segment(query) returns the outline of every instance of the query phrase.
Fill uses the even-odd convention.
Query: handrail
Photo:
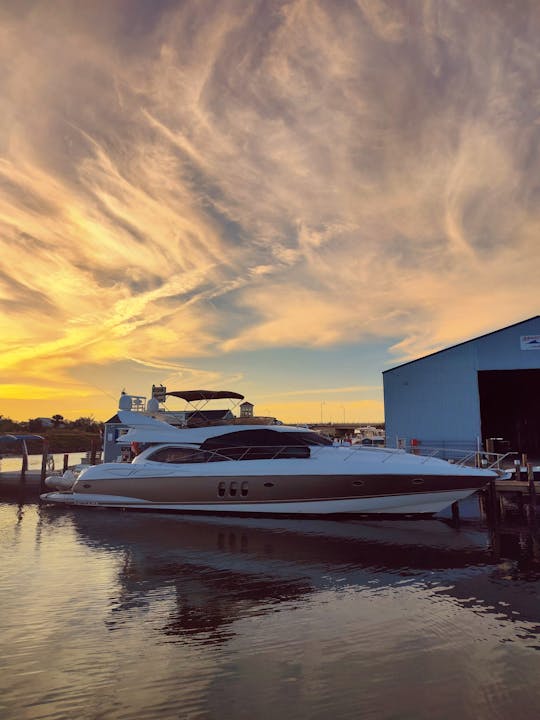
[[[359,452],[383,453],[387,455],[381,462],[385,462],[389,459],[395,455],[402,455],[406,452],[400,448],[390,448],[374,446],[363,446],[358,444],[352,446],[351,452],[345,457],[342,459],[345,461]]]
[[[515,452],[497,453],[478,450],[474,450],[456,460],[448,460],[458,466],[463,467],[472,464],[476,467],[488,469],[496,468],[500,469],[500,465],[507,457],[519,454]],[[446,454],[454,452],[457,454],[460,450],[453,448],[431,448],[431,452],[425,456],[426,460],[437,455],[442,452]],[[482,460],[489,464],[482,465]],[[494,458],[489,462],[489,458]]]
[[[349,458],[359,451],[365,451],[383,453],[387,455],[381,462],[386,462],[396,455],[405,454],[414,454],[421,458],[422,465],[441,453],[459,453],[464,451],[454,448],[424,448],[427,452],[415,452],[413,453],[402,448],[386,448],[357,445],[353,450],[344,460]],[[507,457],[519,454],[515,452],[508,452],[503,454],[475,450],[456,460],[446,460],[462,468],[470,464],[480,468],[491,469],[495,468],[500,469],[500,465]],[[489,464],[482,466],[481,459],[486,459],[493,458]],[[420,448],[414,448],[418,451]]]

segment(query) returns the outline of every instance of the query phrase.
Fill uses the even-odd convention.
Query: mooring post
[[[521,477],[521,460],[515,458],[514,463],[514,480],[516,481],[520,481]]]
[[[65,453],[63,456],[63,472],[64,472],[68,469],[69,457],[68,453]]]
[[[494,524],[498,524],[499,518],[499,506],[496,485],[494,479],[491,479],[488,484],[489,508],[489,512],[491,519]]]
[[[517,492],[516,495],[516,501],[520,518],[524,518],[525,516],[525,505],[522,492]]]
[[[459,502],[455,501],[457,502],[452,503],[451,507],[452,513],[452,519],[455,523],[459,523],[460,519]]]
[[[534,469],[532,464],[528,462],[527,467],[527,472],[529,495],[529,518],[531,522],[534,522],[536,517],[536,490],[534,480]]]
[[[22,442],[22,460],[20,480],[21,485],[25,483],[26,478],[26,474],[28,470],[28,451],[26,443],[23,439]]]
[[[484,489],[479,492],[479,503],[481,515],[484,518],[488,519],[487,495],[487,491]]]
[[[90,460],[90,464],[95,466],[96,462],[96,444],[95,440],[91,439]]]
[[[47,440],[43,441],[42,457],[40,479],[40,489],[42,492],[46,490],[45,480],[46,476],[48,455],[49,445]]]

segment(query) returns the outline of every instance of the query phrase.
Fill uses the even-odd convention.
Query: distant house
[[[54,422],[51,418],[43,417],[39,417],[35,419],[36,421],[39,425],[40,426],[44,428],[48,427],[52,427],[56,424]]]
[[[240,417],[253,417],[254,413],[254,406],[251,402],[245,401],[240,406]]]

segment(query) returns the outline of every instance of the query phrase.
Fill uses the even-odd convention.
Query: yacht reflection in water
[[[177,517],[88,511],[79,509],[71,517],[81,541],[89,547],[121,553],[124,559],[118,574],[119,591],[109,623],[110,629],[117,629],[142,609],[150,610],[157,601],[174,599],[172,613],[169,602],[161,631],[167,636],[198,643],[220,643],[234,635],[233,623],[237,620],[278,611],[295,603],[307,601],[318,592],[351,590],[374,593],[409,582],[424,585],[430,591],[469,605],[474,602],[480,612],[505,612],[499,603],[494,609],[492,593],[501,599],[501,578],[508,576],[508,567],[495,555],[489,532],[476,526],[456,528],[440,520],[371,522],[317,520]],[[539,621],[538,611],[534,610],[532,618],[526,610],[527,620]]]

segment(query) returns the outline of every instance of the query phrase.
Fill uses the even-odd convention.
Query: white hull
[[[434,514],[443,510],[452,504],[473,494],[476,489],[463,489],[459,490],[398,495],[336,499],[269,502],[226,502],[198,504],[194,503],[156,503],[130,497],[92,494],[66,493],[49,493],[42,495],[42,499],[48,502],[66,505],[138,509],[162,511],[209,513],[219,513],[279,515],[333,515],[350,514],[359,515],[368,514],[381,515]]]
[[[346,515],[433,515],[475,492],[496,476],[496,472],[451,464],[436,458],[411,455],[398,450],[356,447],[334,447],[324,444],[321,437],[309,430],[281,425],[269,426],[218,425],[178,429],[159,421],[119,411],[119,417],[131,428],[124,437],[148,445],[131,463],[106,463],[88,468],[81,473],[70,488],[52,482],[60,491],[41,495],[45,502],[65,505],[213,514],[317,516]]]

